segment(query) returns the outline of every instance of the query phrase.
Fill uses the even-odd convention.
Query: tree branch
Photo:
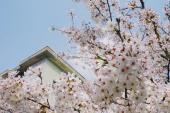
[[[152,24],[153,24],[153,28],[154,32],[157,37],[158,40],[160,40],[160,36],[158,32],[158,25],[157,27],[156,22],[153,21]]]
[[[68,14],[70,14],[72,23],[72,28],[74,28],[74,15],[72,11]]]
[[[43,83],[42,77],[42,73],[41,70],[38,76],[39,77],[41,81],[41,86]]]
[[[101,16],[104,18],[106,18],[101,12],[99,8],[100,7],[96,7],[98,6],[93,2],[92,3],[93,5]]]
[[[88,44],[93,46],[96,47],[97,47],[102,50],[106,50],[107,49],[95,43],[91,42],[88,40],[87,41]]]
[[[51,109],[49,105],[46,105],[39,102],[33,99],[29,98],[26,99],[29,100],[40,105],[49,109],[53,111],[55,110]]]
[[[145,9],[145,4],[143,0],[140,0],[142,10],[143,9]]]
[[[117,34],[123,43],[123,38],[121,34],[120,25],[120,19],[118,18],[116,18],[116,21],[118,25],[118,29],[115,30]]]
[[[168,61],[167,70],[167,82],[170,82],[170,60]]]
[[[130,106],[130,104],[127,104],[127,105],[119,103],[115,101],[113,101],[113,103],[118,105],[126,107]]]
[[[110,6],[109,1],[110,0],[107,0],[108,9],[110,17],[111,22],[112,20],[112,15]]]
[[[129,98],[128,97],[127,88],[125,88],[125,99]]]
[[[170,36],[170,32],[167,32],[163,27],[159,27],[163,32],[169,36]]]

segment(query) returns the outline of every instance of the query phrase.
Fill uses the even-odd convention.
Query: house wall
[[[42,71],[43,82],[46,83],[52,83],[54,79],[55,81],[59,76],[60,73],[62,73],[62,70],[60,69],[55,65],[47,59],[46,58],[43,64]]]
[[[31,66],[32,68],[41,67],[42,75],[41,74],[43,81],[43,83],[52,83],[54,79],[55,80],[58,79],[58,78],[61,72],[62,74],[63,71],[55,65],[50,61],[48,59],[44,59],[38,62],[39,63],[34,64]]]
[[[43,83],[51,83],[54,81],[52,80],[57,80],[59,77],[61,72],[62,73],[63,71],[55,65],[50,61],[48,59],[44,59],[35,64],[31,66],[32,68],[41,67],[42,75]],[[50,94],[48,99],[49,99],[50,106],[53,107],[53,106],[55,102],[54,96],[55,97],[53,93]]]

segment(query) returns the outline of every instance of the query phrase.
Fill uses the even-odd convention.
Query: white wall
[[[47,59],[43,59],[43,60],[31,66],[33,68],[39,67],[39,66],[41,67],[42,75],[43,83],[52,83],[54,79],[55,79],[55,80],[59,78],[59,74],[62,73],[62,70],[61,70],[55,65],[50,61]],[[54,103],[55,103],[55,99],[53,99],[54,96],[53,95],[55,94],[51,93],[49,97],[49,102],[51,107],[53,107]]]
[[[44,59],[40,61],[39,62],[31,66],[32,68],[41,67],[42,75],[41,74],[43,81],[43,83],[52,83],[55,78],[56,80],[59,76],[59,74],[63,71],[61,70],[55,65],[50,61],[48,59]]]
[[[55,65],[47,59],[45,59],[42,69],[42,75],[44,84],[45,83],[49,83],[53,82],[53,80],[58,78],[60,73],[63,71],[61,70]]]

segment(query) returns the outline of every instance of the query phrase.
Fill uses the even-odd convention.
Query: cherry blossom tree
[[[42,75],[41,74],[39,70],[40,69],[31,69],[31,68],[26,71],[23,77],[17,74],[19,73],[15,71],[9,73],[7,77],[5,78],[0,77],[0,112],[3,113],[34,113],[42,110],[47,108],[51,110],[51,109],[48,104],[48,97],[50,89],[51,88],[44,84],[42,84],[41,80],[38,76]]]
[[[121,0],[73,0],[76,2],[81,2],[85,4],[91,13],[92,23],[82,24],[82,26],[75,26],[75,22],[70,28],[64,29],[52,28],[52,30],[56,30],[65,34],[75,43],[80,47],[78,54],[74,57],[79,58],[79,60],[84,61],[94,70],[96,77],[95,81],[81,80],[72,74],[65,74],[51,84],[44,84],[41,79],[41,73],[40,69],[28,69],[23,76],[18,75],[16,72],[10,73],[6,79],[1,78],[0,81],[0,109],[2,113],[21,113],[25,112],[32,113],[36,112],[45,113],[90,113],[88,112],[97,113],[170,113],[170,5],[167,0],[164,9],[164,16],[163,20],[154,10],[148,6],[152,4],[146,4],[144,0],[128,0],[123,6]],[[54,101],[53,105],[48,101],[51,94]],[[71,12],[72,21],[74,21],[74,16]],[[34,79],[33,84],[29,79]]]
[[[163,19],[153,9],[148,6],[152,4],[146,4],[144,0],[130,0],[123,4],[123,1],[119,0],[74,0],[77,2],[83,2],[90,11],[93,22],[89,24],[84,24],[80,27],[74,25],[67,29],[58,30],[67,35],[74,42],[80,46],[79,58],[80,58],[89,64],[93,69],[97,77],[95,81],[86,87],[86,94],[92,99],[93,106],[97,106],[97,112],[129,113],[166,113],[170,112],[169,106],[169,97],[170,91],[169,87],[170,77],[170,33],[169,29],[170,21],[170,6],[168,0],[164,8],[164,15]]]

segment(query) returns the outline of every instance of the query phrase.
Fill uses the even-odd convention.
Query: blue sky
[[[54,32],[51,32],[47,29],[52,25],[54,25],[58,27],[58,28],[62,27],[66,27],[70,25],[71,23],[69,15],[68,17],[68,12],[71,8],[72,9],[76,12],[77,16],[80,21],[89,19],[89,16],[85,7],[81,4],[77,4],[72,2],[72,0],[0,0],[0,72],[4,71],[5,69],[9,69],[15,67],[21,61],[25,58],[36,52],[38,50],[48,45],[49,46],[53,49],[58,52],[61,51],[65,51],[69,48],[68,43],[68,41],[65,37],[64,39],[62,34]],[[161,0],[146,0],[147,4],[151,4],[151,6],[155,8],[158,12],[162,12],[161,6],[163,5],[163,1]]]
[[[54,25],[60,28],[69,26],[71,23],[70,17],[68,15],[69,10],[72,9],[78,14],[77,17],[82,17],[79,19],[87,18],[87,11],[85,11],[85,7],[84,7],[80,4],[73,3],[72,0],[0,0],[0,72],[4,71],[5,69],[15,67],[20,61],[29,56],[38,50],[48,45],[49,46],[56,51],[66,51],[69,46],[66,38],[63,38],[63,35],[59,33],[55,32],[51,32],[47,29],[52,25]]]

